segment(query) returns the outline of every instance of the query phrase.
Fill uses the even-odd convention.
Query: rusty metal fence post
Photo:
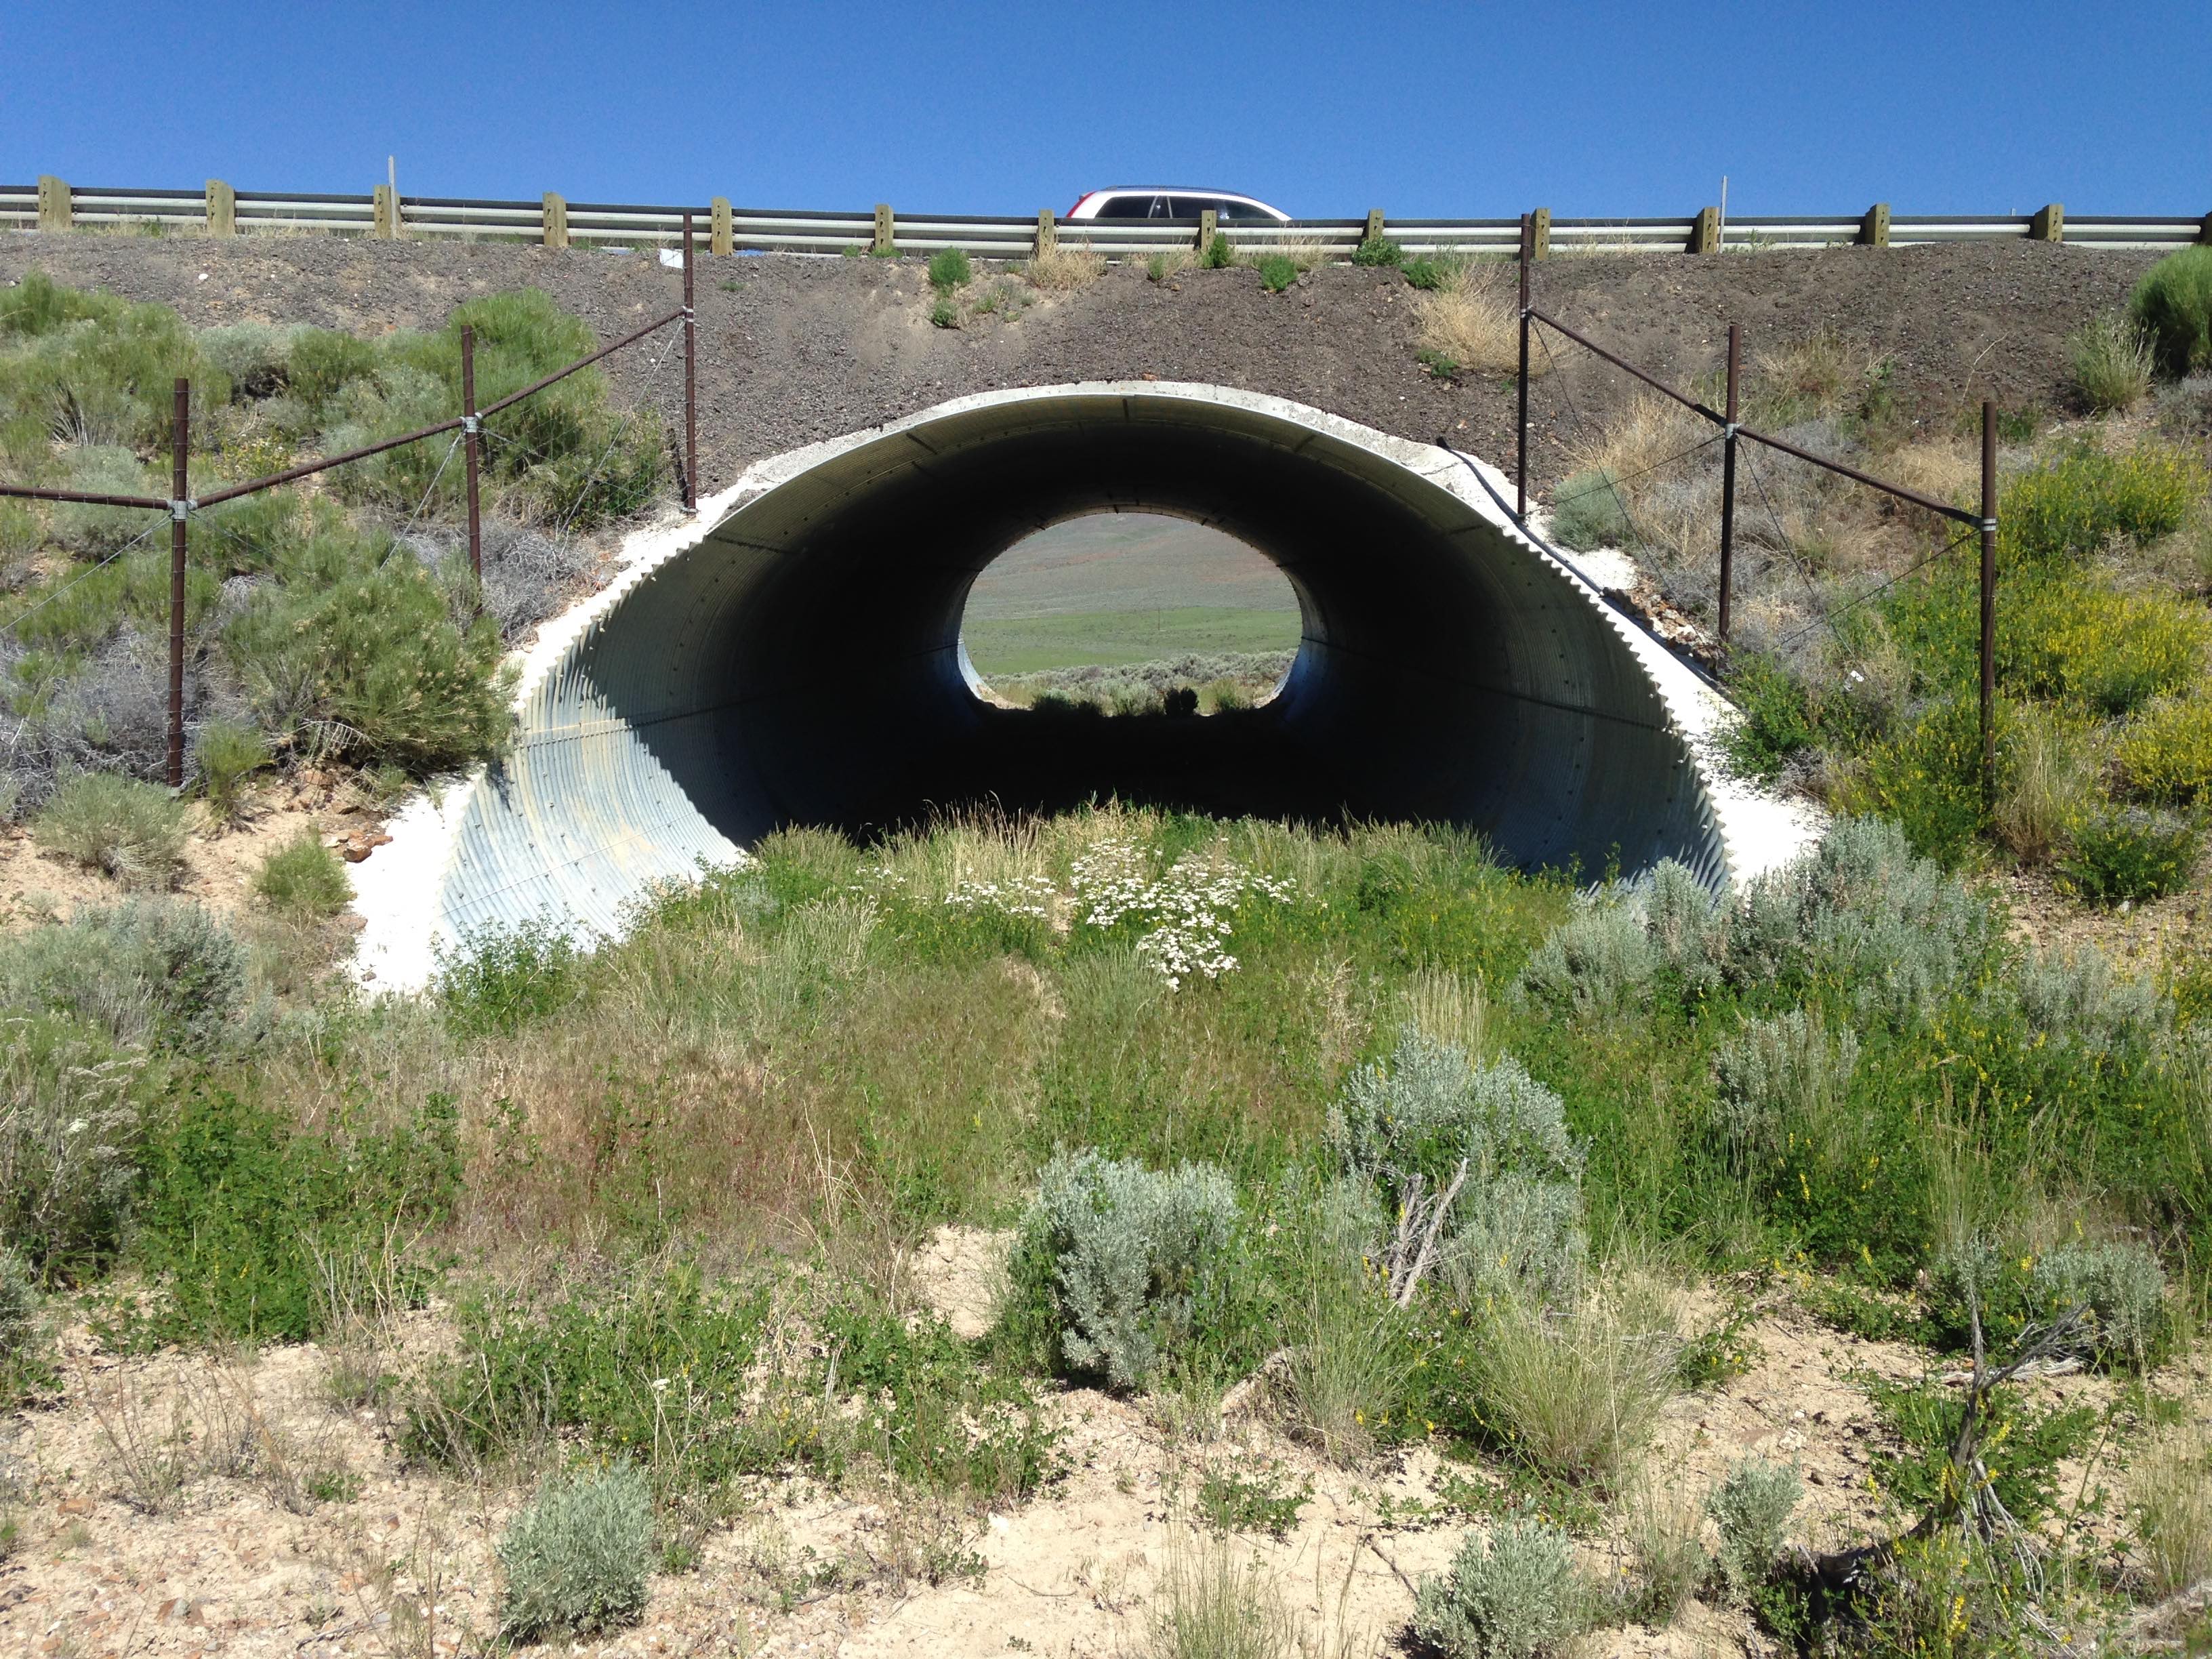
[[[1521,216],[1518,258],[1519,271],[1519,329],[1516,431],[1516,516],[1525,529],[1528,517],[1528,461],[1530,307],[1531,218],[1525,213]]]
[[[683,216],[683,317],[685,384],[685,429],[684,503],[687,511],[696,512],[697,505],[696,377],[696,335],[695,299],[695,251],[692,213],[686,211]]]
[[[1740,326],[1732,321],[1729,326],[1723,437],[1723,466],[1719,559],[1718,637],[1724,653],[1729,641],[1733,569],[1733,538],[1737,465],[1740,357]]]
[[[1995,593],[1996,580],[1996,410],[1994,401],[1984,400],[1982,410],[1980,520],[1979,713],[1982,790],[1984,809],[1993,807],[1996,792],[1995,705]]]
[[[480,425],[477,408],[474,366],[474,333],[472,326],[464,325],[460,331],[461,386],[464,406],[463,426],[468,547],[471,570],[480,586],[483,574],[480,522]]]
[[[172,495],[168,504],[171,519],[171,581],[168,653],[168,695],[166,780],[170,788],[181,788],[184,780],[184,646],[188,541],[188,463],[190,385],[186,379],[178,378],[173,386]]]

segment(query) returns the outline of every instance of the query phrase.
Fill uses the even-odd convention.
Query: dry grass
[[[1572,453],[1578,469],[1607,471],[1630,496],[1632,511],[1636,508],[1638,494],[1648,492],[1659,468],[1668,458],[1693,447],[1712,434],[1707,423],[1675,403],[1650,392],[1639,392],[1594,441],[1580,444]]]
[[[1897,483],[1939,499],[1971,506],[1978,501],[1979,484],[1979,456],[1975,444],[1965,439],[1924,438],[1908,442],[1884,457],[1880,474]]]
[[[1480,1361],[1480,1386],[1490,1414],[1526,1462],[1540,1471],[1570,1480],[1616,1482],[1632,1468],[1671,1389],[1677,1341],[1668,1327],[1672,1316],[1641,1274],[1592,1287],[1579,1307],[1562,1316],[1514,1302],[1501,1303],[1486,1328]]]
[[[1170,1537],[1167,1565],[1151,1612],[1151,1659],[1290,1659],[1298,1650],[1294,1624],[1270,1571],[1256,1559],[1243,1560],[1230,1540],[1184,1532]]]
[[[1088,242],[1062,243],[1056,241],[1052,250],[1031,258],[1024,270],[1029,281],[1039,289],[1054,292],[1067,292],[1086,287],[1103,275],[1107,263],[1103,256],[1094,252]]]
[[[1510,282],[1501,265],[1458,265],[1442,288],[1417,295],[1413,306],[1417,343],[1424,349],[1440,354],[1462,368],[1482,372],[1499,372],[1517,368],[1519,331],[1518,303]],[[1529,368],[1533,378],[1549,366],[1541,352],[1533,354]]]
[[[2199,1424],[2176,1428],[2148,1446],[2130,1473],[2130,1496],[2136,1507],[2142,1561],[2154,1595],[2169,1596],[2212,1577],[2212,1431]]]
[[[1664,1486],[1647,1480],[1632,1492],[1624,1511],[1625,1540],[1634,1559],[1641,1616],[1656,1626],[1669,1624],[1701,1588],[1713,1566],[1704,1540],[1705,1509],[1701,1497],[1679,1486]]]
[[[2018,859],[2030,865],[2047,862],[2063,848],[2070,826],[2084,803],[2094,800],[2105,754],[2094,726],[2057,710],[2023,709],[2008,742],[2008,774],[1995,811],[1998,834]]]
[[[1488,1009],[1483,982],[1479,975],[1431,968],[1417,970],[1406,984],[1402,995],[1403,1018],[1431,1041],[1459,1046],[1473,1061],[1480,1062],[1487,1045]]]

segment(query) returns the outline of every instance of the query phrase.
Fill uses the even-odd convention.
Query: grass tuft
[[[185,807],[163,787],[107,773],[80,773],[64,781],[32,822],[33,837],[39,846],[111,876],[130,887],[166,890],[173,884],[181,868],[187,837]]]

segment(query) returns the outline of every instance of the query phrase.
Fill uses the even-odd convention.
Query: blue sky
[[[1149,3],[103,3],[101,0],[15,0],[1,15],[0,183],[53,173],[77,185],[195,186],[211,175],[243,188],[365,192],[394,154],[405,194],[678,203],[726,194],[740,205],[1031,213],[1101,183],[1178,181],[1246,189],[1306,216],[1507,215],[1541,204],[1567,216],[1679,215],[1715,200],[1727,173],[1731,214],[1843,212],[1882,198],[1898,212],[2024,212],[2054,199],[2077,211],[2212,211],[2212,36],[2205,1],[1883,4],[1414,3],[1410,0]]]

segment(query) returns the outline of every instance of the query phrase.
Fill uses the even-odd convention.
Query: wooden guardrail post
[[[1201,210],[1196,245],[1201,258],[1206,253],[1218,233],[1218,212],[1215,209]]]
[[[205,208],[209,234],[216,236],[234,236],[236,233],[236,198],[234,190],[224,181],[211,179],[206,181]]]
[[[1860,245],[1878,247],[1886,247],[1889,245],[1890,231],[1890,208],[1887,203],[1878,203],[1870,207],[1863,216],[1857,240]]]
[[[1537,208],[1529,216],[1532,259],[1540,260],[1548,257],[1551,222],[1552,216],[1548,208]]]
[[[545,192],[542,201],[542,245],[547,248],[567,249],[569,246],[566,198],[558,193]]]
[[[398,202],[395,187],[388,183],[375,185],[373,197],[372,236],[379,239],[395,240],[400,236],[400,219]]]
[[[2197,240],[2199,244],[2212,245],[2212,213],[2208,213],[2203,218]]]
[[[2030,240],[2057,243],[2063,241],[2063,204],[2054,203],[2046,205],[2032,216],[2028,234]]]
[[[714,197],[710,202],[710,253],[718,256],[729,256],[734,252],[733,214],[731,204],[726,198]]]
[[[1692,255],[1711,254],[1720,252],[1720,227],[1717,206],[1708,206],[1700,210],[1692,222],[1686,251]]]
[[[1376,242],[1383,239],[1386,218],[1383,210],[1376,207],[1366,213],[1362,240],[1367,242]]]
[[[889,204],[878,204],[875,208],[872,251],[874,254],[888,256],[896,253],[894,211]]]
[[[66,231],[73,227],[73,213],[70,186],[59,178],[42,174],[38,182],[39,228],[42,231]]]
[[[1056,250],[1056,219],[1052,210],[1043,210],[1038,215],[1034,252],[1036,257],[1042,258],[1051,254]]]

